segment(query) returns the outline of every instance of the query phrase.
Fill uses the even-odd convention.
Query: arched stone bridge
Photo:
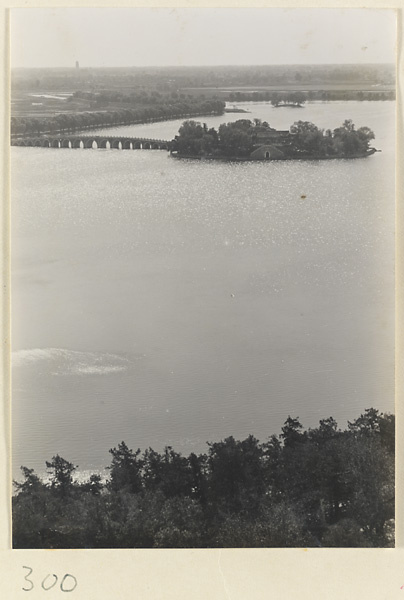
[[[137,149],[149,149],[170,150],[171,146],[171,142],[165,140],[146,138],[139,138],[110,135],[99,136],[81,135],[76,135],[25,137],[11,140],[11,145],[15,146],[61,148],[71,148],[94,149],[100,148],[109,149],[122,149],[126,150]]]

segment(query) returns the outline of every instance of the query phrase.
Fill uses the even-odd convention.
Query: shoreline
[[[265,158],[237,157],[215,156],[182,155],[175,152],[170,152],[170,157],[177,159],[186,159],[208,161],[233,162],[264,162],[285,161],[334,160],[347,160],[365,158],[382,151],[373,148],[365,154],[359,154],[347,156],[339,155],[341,156],[323,156],[319,155],[305,156],[281,157],[277,158]]]

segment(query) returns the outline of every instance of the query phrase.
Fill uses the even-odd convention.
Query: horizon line
[[[352,62],[296,63],[262,63],[224,64],[197,64],[177,65],[173,64],[165,65],[158,64],[148,65],[123,65],[105,66],[101,65],[95,66],[89,65],[76,67],[76,65],[62,66],[63,65],[53,66],[11,66],[10,70],[24,69],[28,70],[33,69],[69,69],[76,70],[78,67],[80,70],[89,69],[135,69],[158,68],[223,68],[236,67],[240,68],[245,67],[260,67],[293,66],[301,67],[304,66],[353,66],[388,65],[395,66],[397,62],[384,62]]]

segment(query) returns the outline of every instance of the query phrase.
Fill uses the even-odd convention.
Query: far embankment
[[[121,107],[113,106],[108,109],[94,110],[95,107],[90,105],[90,110],[85,111],[83,107],[68,111],[61,107],[61,112],[56,114],[43,111],[42,103],[31,103],[31,108],[19,113],[12,101],[12,115],[10,125],[10,133],[12,138],[36,135],[64,133],[103,128],[110,126],[121,126],[162,121],[173,119],[183,119],[223,114],[225,106],[224,101],[214,100],[195,100],[186,102],[174,101],[169,102],[162,101],[149,106],[134,106],[128,105]],[[34,107],[40,109],[35,111]]]

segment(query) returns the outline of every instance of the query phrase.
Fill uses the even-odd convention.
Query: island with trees
[[[110,450],[111,459],[107,475],[94,473],[85,478],[77,478],[77,466],[58,455],[46,462],[48,476],[40,477],[30,467],[22,467],[22,480],[15,482],[16,492],[13,498],[13,548],[191,548],[248,547],[394,547],[395,490],[394,485],[395,420],[393,415],[369,408],[342,431],[332,417],[321,419],[317,427],[305,431],[298,418],[287,417],[279,435],[271,435],[261,444],[252,434],[240,442],[232,437],[209,443],[206,453],[184,455],[167,446],[161,453],[151,449],[134,451],[123,441]]]
[[[282,107],[297,107],[301,108],[306,101],[306,94],[300,91],[295,91],[297,92],[279,93],[276,92],[272,94],[271,99],[271,103],[275,108]]]
[[[287,130],[275,130],[266,121],[242,119],[234,122],[221,124],[218,129],[210,128],[204,123],[189,120],[184,122],[171,144],[171,155],[180,158],[189,158],[250,161],[259,160],[275,160],[360,158],[369,156],[378,151],[369,144],[375,137],[373,131],[367,127],[356,128],[351,120],[345,120],[341,126],[333,130],[327,129],[326,131],[307,121],[297,121]]]

